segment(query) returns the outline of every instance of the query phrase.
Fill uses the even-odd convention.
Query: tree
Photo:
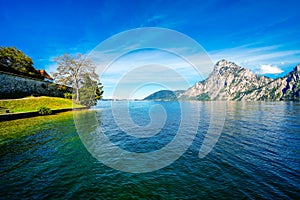
[[[68,86],[73,87],[76,92],[75,97],[77,102],[80,102],[80,98],[79,89],[81,85],[85,82],[84,80],[87,76],[93,81],[97,81],[99,77],[98,76],[95,72],[95,66],[94,66],[92,61],[88,59],[86,59],[83,55],[79,54],[76,56],[72,56],[68,54],[64,54],[63,56],[58,56],[60,57],[55,58],[55,60],[58,64],[57,72],[56,72],[52,74],[55,81],[57,83]]]
[[[103,90],[102,91],[103,85],[102,87],[101,83],[97,83],[97,81],[92,80],[88,74],[87,73],[84,77],[83,84],[81,88],[79,89],[80,99],[80,103],[86,106],[92,106],[96,105],[97,101],[98,100],[102,98]]]
[[[0,64],[2,69],[6,71],[10,69],[16,70],[16,71],[27,74],[31,74],[33,75],[37,73],[34,67],[33,66],[33,62],[31,58],[26,55],[20,50],[14,47],[2,47],[1,45],[0,50]]]

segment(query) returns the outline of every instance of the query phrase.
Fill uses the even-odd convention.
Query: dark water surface
[[[0,199],[28,198],[33,199],[51,198],[118,199],[300,199],[300,104],[291,102],[228,102],[226,113],[226,119],[221,136],[211,152],[206,157],[199,159],[198,153],[209,124],[210,102],[190,102],[191,108],[196,105],[200,107],[201,115],[198,132],[192,144],[184,154],[171,165],[153,172],[138,174],[122,172],[108,167],[92,157],[81,141],[76,131],[72,112],[57,114],[57,115],[16,120],[8,122],[0,122]],[[140,139],[122,133],[115,124],[107,102],[102,102],[98,105],[102,108],[97,111],[99,119],[112,142],[125,150],[139,152],[148,152],[158,150],[171,141],[180,121],[180,111],[176,102],[163,102],[157,103],[164,107],[168,116],[162,131],[148,140],[144,138]],[[134,122],[142,126],[150,122],[148,108],[155,102],[131,102],[130,113]]]

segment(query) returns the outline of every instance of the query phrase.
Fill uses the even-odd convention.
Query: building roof
[[[43,77],[48,79],[51,80],[55,80],[44,70],[37,70]]]

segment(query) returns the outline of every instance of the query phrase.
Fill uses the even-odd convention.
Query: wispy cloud
[[[146,82],[149,82],[166,85],[173,89],[187,89],[187,88],[203,78],[201,73],[190,63],[186,61],[191,58],[185,57],[184,59],[177,55],[168,52],[157,50],[141,50],[123,56],[111,63],[102,74],[101,79],[104,85],[109,86],[109,91],[107,91],[106,95],[111,96],[112,92],[111,88],[117,87],[121,83],[124,93],[123,97],[126,96],[126,87],[129,88],[133,84],[137,86]],[[202,71],[207,72],[212,70],[204,68]],[[201,56],[200,54],[198,62],[201,62]],[[195,61],[194,55],[191,55]],[[100,69],[102,65],[100,62]],[[194,63],[197,65],[200,63]],[[206,64],[201,64],[207,66]]]
[[[173,28],[177,27],[179,25],[184,23],[184,21],[182,19],[174,20],[174,18],[166,14],[164,15],[160,14],[156,14],[147,18],[141,23],[140,27],[158,27]]]
[[[112,94],[111,88],[115,88],[122,79],[122,85],[129,87],[123,87],[125,95],[127,89],[134,83],[135,85],[142,84],[151,79],[158,83],[163,81],[163,85],[168,85],[176,89],[186,89],[190,86],[206,77],[212,70],[213,64],[210,58],[198,43],[183,34],[165,29],[157,29],[149,28],[145,29],[141,28],[134,31],[129,31],[115,36],[105,41],[94,49],[89,55],[90,59],[95,61],[97,67],[97,71],[104,86],[108,86],[109,91],[105,91],[105,97],[110,98]],[[178,79],[175,79],[171,72],[175,72],[182,77],[183,82],[188,84],[180,85]],[[125,79],[123,78],[133,74],[130,78]],[[143,68],[143,70],[137,71],[135,70]],[[169,70],[163,70],[167,68]]]
[[[154,15],[150,17],[145,20],[141,25],[141,27],[151,27],[156,26],[160,23],[165,19],[165,16],[161,15]]]

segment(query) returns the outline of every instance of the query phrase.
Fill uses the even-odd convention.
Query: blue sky
[[[197,41],[207,51],[214,63],[223,58],[232,61],[257,73],[274,77],[283,75],[291,70],[295,65],[300,63],[300,42],[299,38],[300,32],[300,1],[223,1],[219,0],[205,1],[140,1],[126,0],[116,1],[112,0],[104,1],[74,1],[70,0],[64,1],[53,0],[49,1],[18,0],[0,0],[0,22],[0,46],[15,46],[31,57],[36,68],[52,71],[56,68],[53,58],[64,53],[74,54],[79,53],[87,54],[104,40],[120,32],[135,28],[146,27],[159,27],[171,29],[183,33]],[[107,97],[112,94],[108,90]]]

